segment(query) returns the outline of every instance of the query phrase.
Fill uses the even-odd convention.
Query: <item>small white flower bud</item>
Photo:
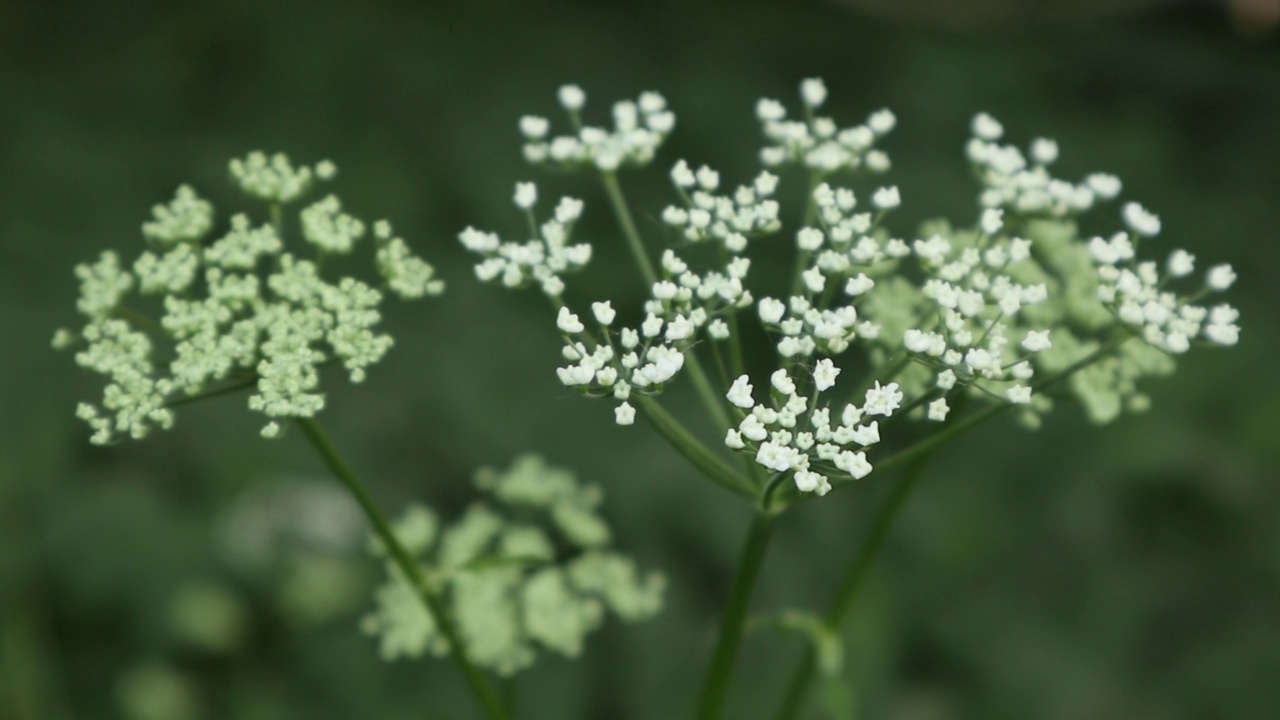
[[[570,334],[576,334],[584,331],[584,325],[580,322],[579,318],[566,307],[561,307],[557,317],[557,326],[562,332]]]
[[[514,200],[517,207],[524,210],[529,210],[536,204],[537,196],[536,184],[529,182],[517,183],[514,196]]]
[[[561,86],[558,91],[558,99],[563,108],[571,112],[575,112],[581,109],[585,103],[585,92],[579,87],[572,84]]]
[[[821,78],[811,78],[802,81],[800,91],[802,99],[806,106],[812,109],[819,107],[824,103],[827,96],[827,90],[825,84]]]
[[[624,426],[628,426],[634,424],[636,412],[635,408],[627,402],[624,402],[615,408],[615,421],[617,425]]]
[[[611,306],[610,301],[592,303],[592,307],[593,313],[597,321],[602,325],[607,326],[611,325],[615,318],[616,312]]]
[[[997,120],[987,113],[978,113],[972,120],[972,131],[975,136],[984,140],[991,141],[998,140],[1003,134],[1003,127]]]
[[[1050,348],[1052,344],[1049,337],[1049,330],[1042,331],[1029,331],[1021,344],[1023,348],[1030,352],[1040,352]]]
[[[747,375],[741,375],[734,382],[729,390],[726,394],[726,399],[735,406],[745,409],[750,409],[755,405],[751,395],[753,387],[750,383]]]
[[[1231,265],[1227,264],[1221,264],[1210,268],[1206,276],[1206,284],[1211,290],[1218,291],[1224,291],[1231,287],[1237,277]]]
[[[883,187],[875,191],[872,199],[873,205],[877,208],[883,210],[888,210],[898,207],[901,203],[900,193],[897,187]]]
[[[1033,141],[1030,150],[1030,155],[1035,162],[1042,165],[1049,165],[1056,161],[1060,152],[1057,143],[1051,139],[1039,138]]]
[[[519,125],[520,133],[526,138],[530,140],[540,140],[544,138],[548,132],[549,126],[547,119],[536,116],[528,115],[520,118]]]

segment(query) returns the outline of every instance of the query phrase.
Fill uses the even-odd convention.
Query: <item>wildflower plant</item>
[[[779,100],[762,99],[755,108],[764,139],[760,174],[733,184],[709,167],[682,158],[669,165],[672,201],[660,211],[665,247],[641,236],[619,184],[619,170],[649,164],[673,122],[664,100],[651,93],[615,105],[613,133],[585,124],[586,95],[577,86],[562,87],[558,97],[573,133],[549,139],[551,122],[539,115],[519,119],[527,161],[597,176],[650,295],[640,308],[625,308],[609,297],[566,302],[567,273],[586,270],[590,248],[574,245],[579,262],[508,274],[492,261],[493,253],[545,243],[550,258],[563,243],[562,233],[538,231],[536,184],[519,182],[514,202],[527,215],[533,241],[501,243],[493,233],[467,227],[459,237],[465,248],[481,257],[474,271],[480,281],[519,290],[531,273],[542,286],[564,344],[557,378],[586,397],[612,399],[614,422],[632,426],[639,412],[708,478],[751,500],[757,506],[698,703],[699,718],[720,717],[755,580],[777,515],[793,504],[902,464],[908,469],[825,617],[784,612],[778,625],[804,629],[814,648],[794,674],[776,717],[795,718],[816,667],[833,673],[830,648],[865,568],[902,501],[939,445],[991,417],[1011,410],[1027,428],[1037,428],[1056,402],[1049,391],[1063,385],[1099,424],[1150,405],[1137,381],[1172,372],[1177,357],[1195,346],[1231,346],[1239,340],[1238,313],[1227,303],[1207,301],[1236,280],[1230,265],[1215,265],[1194,285],[1195,258],[1181,249],[1163,253],[1164,261],[1139,259],[1139,244],[1158,242],[1160,219],[1135,201],[1120,202],[1121,181],[1097,172],[1078,180],[1059,179],[1050,171],[1060,152],[1054,140],[1034,138],[1025,149],[1004,142],[1003,125],[985,113],[974,117],[965,153],[978,183],[977,208],[970,218],[930,221],[914,232],[892,222],[904,199],[899,188],[880,179],[893,165],[883,146],[898,121],[888,109],[872,112],[860,123],[846,124],[820,113],[829,93],[821,79],[801,82],[798,119]],[[752,293],[750,248],[759,243],[794,242],[796,260],[788,294],[776,297]],[[708,447],[660,404],[663,391],[688,376],[724,446]],[[808,184],[807,203],[798,227],[785,229],[776,191],[790,176]],[[769,340],[775,367],[760,375],[746,373],[747,323],[759,322]],[[573,221],[591,210],[582,201],[561,200],[571,204]],[[1086,220],[1107,229],[1085,238],[1080,228]],[[657,131],[638,107],[662,113]],[[740,457],[740,469],[727,461],[723,450]]]
[[[468,227],[457,236],[482,283],[541,293],[563,348],[547,365],[565,387],[603,403],[615,424],[630,427],[641,416],[704,476],[753,504],[753,515],[696,705],[699,719],[721,717],[756,581],[779,514],[796,505],[901,466],[892,494],[825,611],[782,609],[766,625],[800,631],[811,649],[793,673],[775,717],[796,718],[815,674],[831,679],[838,671],[840,626],[895,515],[941,444],[1006,411],[1033,430],[1063,398],[1075,398],[1097,424],[1150,406],[1138,382],[1173,371],[1178,357],[1196,346],[1230,346],[1239,342],[1238,312],[1215,298],[1237,279],[1228,264],[1197,273],[1196,258],[1183,250],[1163,251],[1159,216],[1123,196],[1120,179],[1101,172],[1067,180],[1052,173],[1060,148],[1048,138],[1010,145],[998,120],[977,114],[964,153],[978,185],[972,215],[903,228],[896,211],[911,198],[886,178],[895,115],[880,109],[853,123],[823,115],[828,89],[819,78],[801,82],[799,114],[770,98],[755,105],[763,139],[759,171],[735,180],[689,158],[668,163],[669,203],[646,211],[659,230],[641,235],[619,177],[655,163],[677,120],[663,97],[651,91],[613,105],[610,126],[590,124],[585,91],[568,84],[557,93],[567,130],[538,114],[518,119],[523,156],[532,166],[591,177],[599,185],[648,295],[634,308],[616,297],[579,298],[573,275],[590,271],[595,248],[576,226],[595,204],[575,197],[546,198],[536,182],[518,181],[511,199],[524,220],[498,231]],[[412,506],[392,524],[313,419],[325,404],[318,378],[331,365],[358,383],[393,343],[376,329],[385,293],[411,299],[440,293],[443,285],[384,220],[367,227],[330,195],[301,208],[288,234],[283,210],[334,175],[331,163],[295,168],[286,158],[255,153],[230,165],[234,183],[265,205],[267,221],[234,214],[224,235],[212,240],[213,208],[185,186],[142,227],[148,249],[129,266],[114,251],[80,267],[82,330],[57,332],[55,346],[80,346],[76,363],[109,379],[100,404],[79,408],[99,444],[173,425],[173,406],[194,397],[245,387],[250,409],[265,416],[264,436],[273,437],[292,419],[360,505],[375,530],[374,553],[387,561],[388,575],[363,623],[387,658],[450,655],[488,718],[510,717],[483,670],[507,676],[529,667],[540,648],[575,658],[607,610],[627,621],[648,618],[659,610],[663,580],[612,549],[598,490],[530,458],[476,476],[481,499],[447,527],[427,506]],[[758,280],[768,269],[751,257],[760,244],[794,246],[794,261],[782,283]],[[360,251],[372,244],[374,282],[330,275],[328,258]],[[664,406],[664,392],[682,382],[693,386],[707,417],[689,421]],[[802,182],[804,208],[782,208],[780,187]],[[716,443],[704,443],[687,423],[709,421]],[[133,296],[160,309],[159,320],[148,320]]]

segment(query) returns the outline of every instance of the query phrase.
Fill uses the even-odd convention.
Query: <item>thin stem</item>
[[[837,632],[851,606],[867,570],[881,547],[889,530],[932,455],[941,445],[984,421],[1014,407],[1009,403],[1001,403],[987,408],[958,422],[945,427],[937,433],[876,464],[876,471],[880,472],[908,461],[912,462],[876,519],[867,537],[846,573],[836,597],[824,620],[830,632]],[[791,720],[795,718],[811,681],[815,665],[815,658],[811,649],[805,655],[793,675],[778,711],[775,715],[776,720]],[[1120,333],[1094,351],[1052,376],[1033,384],[1033,389],[1040,391],[1060,382],[1112,352],[1133,336],[1128,333]]]
[[[243,380],[192,395],[179,397],[166,401],[165,406],[170,408],[240,391],[255,386],[259,379],[256,374]]]
[[[805,209],[800,226],[804,228],[812,225],[817,216],[817,205],[814,196],[814,191],[822,181],[822,175],[817,172],[811,172],[808,179],[808,189]],[[799,295],[803,286],[802,274],[806,269],[812,256],[812,252],[805,250],[798,250],[796,262],[792,277],[791,296]]]
[[[728,322],[730,330],[730,367],[735,379],[745,373],[745,364],[737,316],[737,312],[730,312],[728,315]]]
[[[718,430],[723,431],[731,426],[727,412],[719,394],[714,390],[704,369],[692,348],[684,353],[688,372],[700,399]]]
[[[657,275],[646,253],[643,242],[633,219],[615,173],[611,172],[602,172],[601,176],[606,192],[630,250],[645,281],[650,286],[657,282]]]
[[[711,480],[740,495],[754,500],[757,495],[756,489],[750,481],[734,471],[732,467],[698,440],[654,399],[647,396],[633,395],[632,399],[639,409],[664,438],[699,470]]]
[[[386,550],[425,606],[446,641],[452,657],[477,701],[491,720],[509,720],[511,717],[502,705],[485,677],[469,658],[459,633],[451,618],[443,601],[430,585],[421,568],[395,535],[390,525],[359,478],[340,455],[319,424],[312,418],[298,418],[297,422],[316,451],[330,470],[347,488],[360,506]]]
[[[844,575],[835,598],[824,617],[823,624],[830,633],[838,632],[854,601],[868,572],[885,541],[889,531],[929,462],[929,454],[918,458],[897,482]],[[774,717],[778,720],[791,720],[796,717],[813,678],[816,665],[816,652],[810,647],[791,676],[784,699]]]
[[[736,571],[728,602],[721,623],[711,662],[699,697],[696,717],[700,720],[715,720],[722,715],[727,691],[745,627],[752,594],[767,552],[777,515],[766,510],[757,510],[748,531]]]

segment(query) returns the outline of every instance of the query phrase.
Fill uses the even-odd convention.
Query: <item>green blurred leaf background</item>
[[[623,179],[648,227],[667,200],[666,169],[678,158],[714,164],[732,182],[753,172],[758,142],[752,107],[761,95],[791,100],[801,77],[824,76],[833,115],[850,120],[887,105],[900,119],[887,145],[905,200],[899,232],[930,216],[971,217],[975,192],[961,154],[970,116],[983,109],[1002,119],[1011,138],[1056,137],[1068,177],[1102,169],[1122,176],[1127,193],[1162,216],[1165,244],[1238,267],[1243,336],[1238,349],[1190,353],[1174,378],[1148,383],[1154,410],[1099,429],[1064,407],[1036,434],[999,420],[946,449],[906,508],[848,626],[844,671],[861,718],[1280,718],[1280,375],[1277,371],[1280,244],[1280,41],[1252,16],[1206,2],[1079,7],[1049,2],[913,3],[747,2],[327,2],[295,5],[240,1],[212,4],[60,2],[0,4],[0,548],[0,719],[246,720],[475,717],[455,671],[443,661],[383,664],[356,626],[379,570],[362,552],[362,530],[298,435],[262,442],[239,397],[182,408],[176,429],[140,443],[93,449],[72,408],[101,387],[48,345],[54,328],[75,323],[73,265],[110,246],[132,256],[148,209],[188,181],[227,210],[226,160],[252,149],[284,150],[300,161],[336,160],[345,207],[366,218],[387,217],[451,284],[445,297],[388,312],[397,347],[358,389],[333,380],[322,420],[393,513],[413,499],[455,512],[472,499],[471,471],[533,449],[604,488],[621,547],[671,576],[668,610],[645,626],[610,626],[589,642],[585,661],[546,660],[505,688],[528,718],[670,718],[689,712],[749,509],[699,478],[646,427],[616,428],[605,404],[583,402],[555,381],[558,341],[542,303],[476,285],[455,234],[468,224],[515,231],[522,222],[509,203],[513,182],[538,176],[521,162],[515,122],[524,112],[556,116],[555,87],[573,81],[588,90],[588,115],[648,88],[662,91],[678,114],[678,129],[654,167]],[[755,601],[760,612],[823,606],[892,479],[876,476],[857,488],[799,508],[785,518]],[[640,302],[642,286],[601,271],[629,263],[595,187],[573,178],[547,177],[543,195],[575,194],[589,201],[583,232],[598,248],[594,272],[579,278],[570,298]],[[754,718],[775,702],[801,641],[761,630],[745,643],[728,716]],[[671,399],[697,417],[683,387]]]

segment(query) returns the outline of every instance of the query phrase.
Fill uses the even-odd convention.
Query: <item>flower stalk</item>
[[[297,423],[314,449],[328,468],[342,483],[357,502],[382,544],[435,622],[448,645],[450,655],[475,699],[490,720],[510,720],[511,716],[504,707],[487,679],[469,658],[461,637],[442,600],[431,587],[422,569],[395,535],[388,520],[380,510],[359,478],[338,452],[318,422],[311,418],[299,418]]]

